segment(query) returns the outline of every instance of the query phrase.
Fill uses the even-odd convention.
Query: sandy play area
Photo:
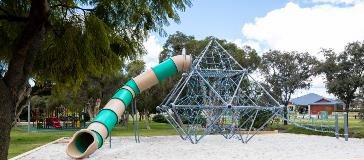
[[[349,139],[348,143],[341,139],[337,140],[335,137],[314,136],[290,134],[271,134],[269,135],[258,135],[251,140],[248,144],[243,144],[239,141],[235,140],[227,140],[220,136],[208,136],[201,140],[200,144],[192,144],[187,141],[182,141],[178,136],[156,137],[141,137],[141,143],[136,144],[133,137],[113,137],[112,148],[109,148],[109,143],[106,142],[104,146],[88,159],[103,159],[107,160],[114,159],[137,160],[234,160],[311,160],[364,160],[364,139]],[[59,160],[70,159],[65,153],[65,149],[67,142],[67,138],[54,144],[49,145],[27,155],[19,159],[22,160],[50,160],[48,159]]]

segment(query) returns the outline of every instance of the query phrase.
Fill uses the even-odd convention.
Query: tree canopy
[[[181,32],[178,31],[174,34],[170,35],[163,46],[163,49],[160,55],[160,61],[168,57],[181,54],[184,47],[187,53],[191,55],[195,58],[201,53],[211,39],[216,37],[209,36],[202,40],[197,40],[192,36],[188,36]],[[234,43],[221,39],[216,39],[222,46],[224,48],[237,60],[240,65],[246,69],[251,72],[257,69],[260,63],[261,59],[257,53],[256,50],[248,46],[245,46],[242,48],[237,47]]]
[[[355,97],[356,97],[356,93],[359,88],[364,86],[364,43],[360,42],[354,42],[346,45],[345,50],[339,54],[336,53],[332,50],[323,50],[326,60],[321,64],[320,71],[322,73],[326,76],[326,85],[328,92],[333,94],[343,100],[347,106],[347,110]]]
[[[292,95],[297,89],[309,88],[311,81],[311,77],[316,74],[315,69],[318,63],[315,57],[310,56],[308,53],[290,52],[284,52],[276,50],[272,50],[263,54],[262,59],[262,63],[260,68],[263,75],[271,91],[277,100],[279,100],[281,104],[287,106]]]
[[[287,119],[287,108],[286,108],[290,101],[292,94],[298,89],[309,89],[311,81],[311,77],[316,74],[315,69],[317,65],[318,61],[307,53],[301,53],[293,51],[291,52],[284,52],[276,50],[271,51],[267,52],[262,56],[262,63],[260,67],[262,73],[265,78],[266,84],[275,99],[279,100],[279,102],[285,106],[284,114]],[[286,119],[283,124],[287,124]]]
[[[59,1],[55,1],[43,2],[48,4],[47,34],[44,37],[44,42],[41,46],[39,53],[35,57],[33,76],[38,80],[51,80],[61,84],[66,84],[71,87],[80,85],[89,75],[94,76],[99,76],[106,75],[112,71],[119,70],[125,59],[131,59],[145,53],[142,43],[145,39],[149,31],[156,31],[163,35],[165,33],[162,27],[169,24],[168,20],[173,20],[179,22],[178,10],[184,11],[191,3],[187,0],[161,1],[150,0],[142,1],[123,1],[113,0],[109,1],[99,0],[86,0],[76,1],[63,0]],[[0,2],[0,19],[0,40],[1,44],[0,53],[0,58],[9,61],[12,56],[12,51],[20,37],[29,17],[32,4],[30,1],[20,1],[7,0]]]
[[[6,67],[6,72],[1,66],[0,83],[0,105],[0,141],[4,143],[0,147],[0,159],[7,159],[7,154],[11,124],[15,118],[16,109],[28,96],[24,93],[28,93],[28,80],[31,76],[39,84],[50,82],[63,88],[69,88],[75,91],[79,90],[85,81],[95,77],[100,78],[119,71],[126,59],[133,59],[141,55],[145,52],[142,44],[151,30],[164,35],[163,26],[168,25],[170,21],[180,22],[178,11],[183,11],[192,4],[189,0],[81,0],[33,0],[29,1],[17,0],[0,0],[0,60]]]

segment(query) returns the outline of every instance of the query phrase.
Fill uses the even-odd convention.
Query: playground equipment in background
[[[38,129],[65,129],[84,128],[86,125],[86,121],[89,119],[87,114],[83,112],[79,113],[77,113],[70,111],[65,107],[61,106],[54,109],[55,110],[51,110],[40,108],[33,108],[32,111],[32,115],[33,127],[35,127]]]
[[[59,129],[62,128],[61,124],[58,118],[54,117],[50,117],[52,118],[47,118],[46,121],[47,125],[51,125],[55,128]]]
[[[260,84],[251,77],[249,72],[240,65],[215,39],[209,42],[198,58],[194,60],[191,72],[183,76],[170,93],[164,100],[161,105],[157,108],[165,117],[180,135],[183,140],[187,140],[194,144],[199,142],[205,136],[211,134],[221,134],[227,139],[235,138],[246,143],[271,120],[277,115],[280,115],[283,108]]]
[[[83,129],[75,133],[67,147],[66,152],[70,157],[75,158],[83,158],[91,154],[103,145],[103,141],[110,135],[112,129],[115,125],[120,119],[125,110],[130,104],[135,96],[164,80],[174,75],[178,72],[182,72],[186,71],[190,68],[191,62],[191,57],[187,55],[180,55],[169,58],[160,64],[151,69],[149,69],[129,81],[121,88],[116,92],[112,98],[98,114],[94,119],[92,123],[86,128],[88,129]]]

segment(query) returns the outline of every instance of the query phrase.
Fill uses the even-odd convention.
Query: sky
[[[193,0],[193,6],[185,11],[179,13],[182,22],[178,24],[172,22],[170,26],[164,27],[168,35],[180,31],[188,35],[192,35],[197,39],[203,39],[208,36],[213,36],[221,39],[225,39],[236,44],[239,47],[246,45],[253,47],[261,55],[270,49],[275,49],[287,51],[293,51],[308,52],[320,60],[324,60],[323,54],[319,52],[323,48],[331,48],[337,52],[341,52],[347,43],[355,41],[364,41],[364,0],[257,0]],[[151,33],[144,45],[148,53],[143,58],[148,68],[158,64],[158,56],[167,37],[162,37],[156,33]],[[331,98],[335,96],[326,92],[324,76],[320,75],[312,79],[312,87],[308,90],[298,90],[292,97],[297,97],[309,93],[314,93]],[[257,79],[261,79],[260,74],[255,74]]]

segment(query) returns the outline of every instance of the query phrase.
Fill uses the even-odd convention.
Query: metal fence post
[[[348,113],[346,112],[344,112],[344,133],[345,141],[348,141],[348,134],[349,136],[348,131]]]
[[[339,138],[339,129],[338,116],[338,112],[336,112],[334,113],[335,117],[335,135],[338,140]]]

